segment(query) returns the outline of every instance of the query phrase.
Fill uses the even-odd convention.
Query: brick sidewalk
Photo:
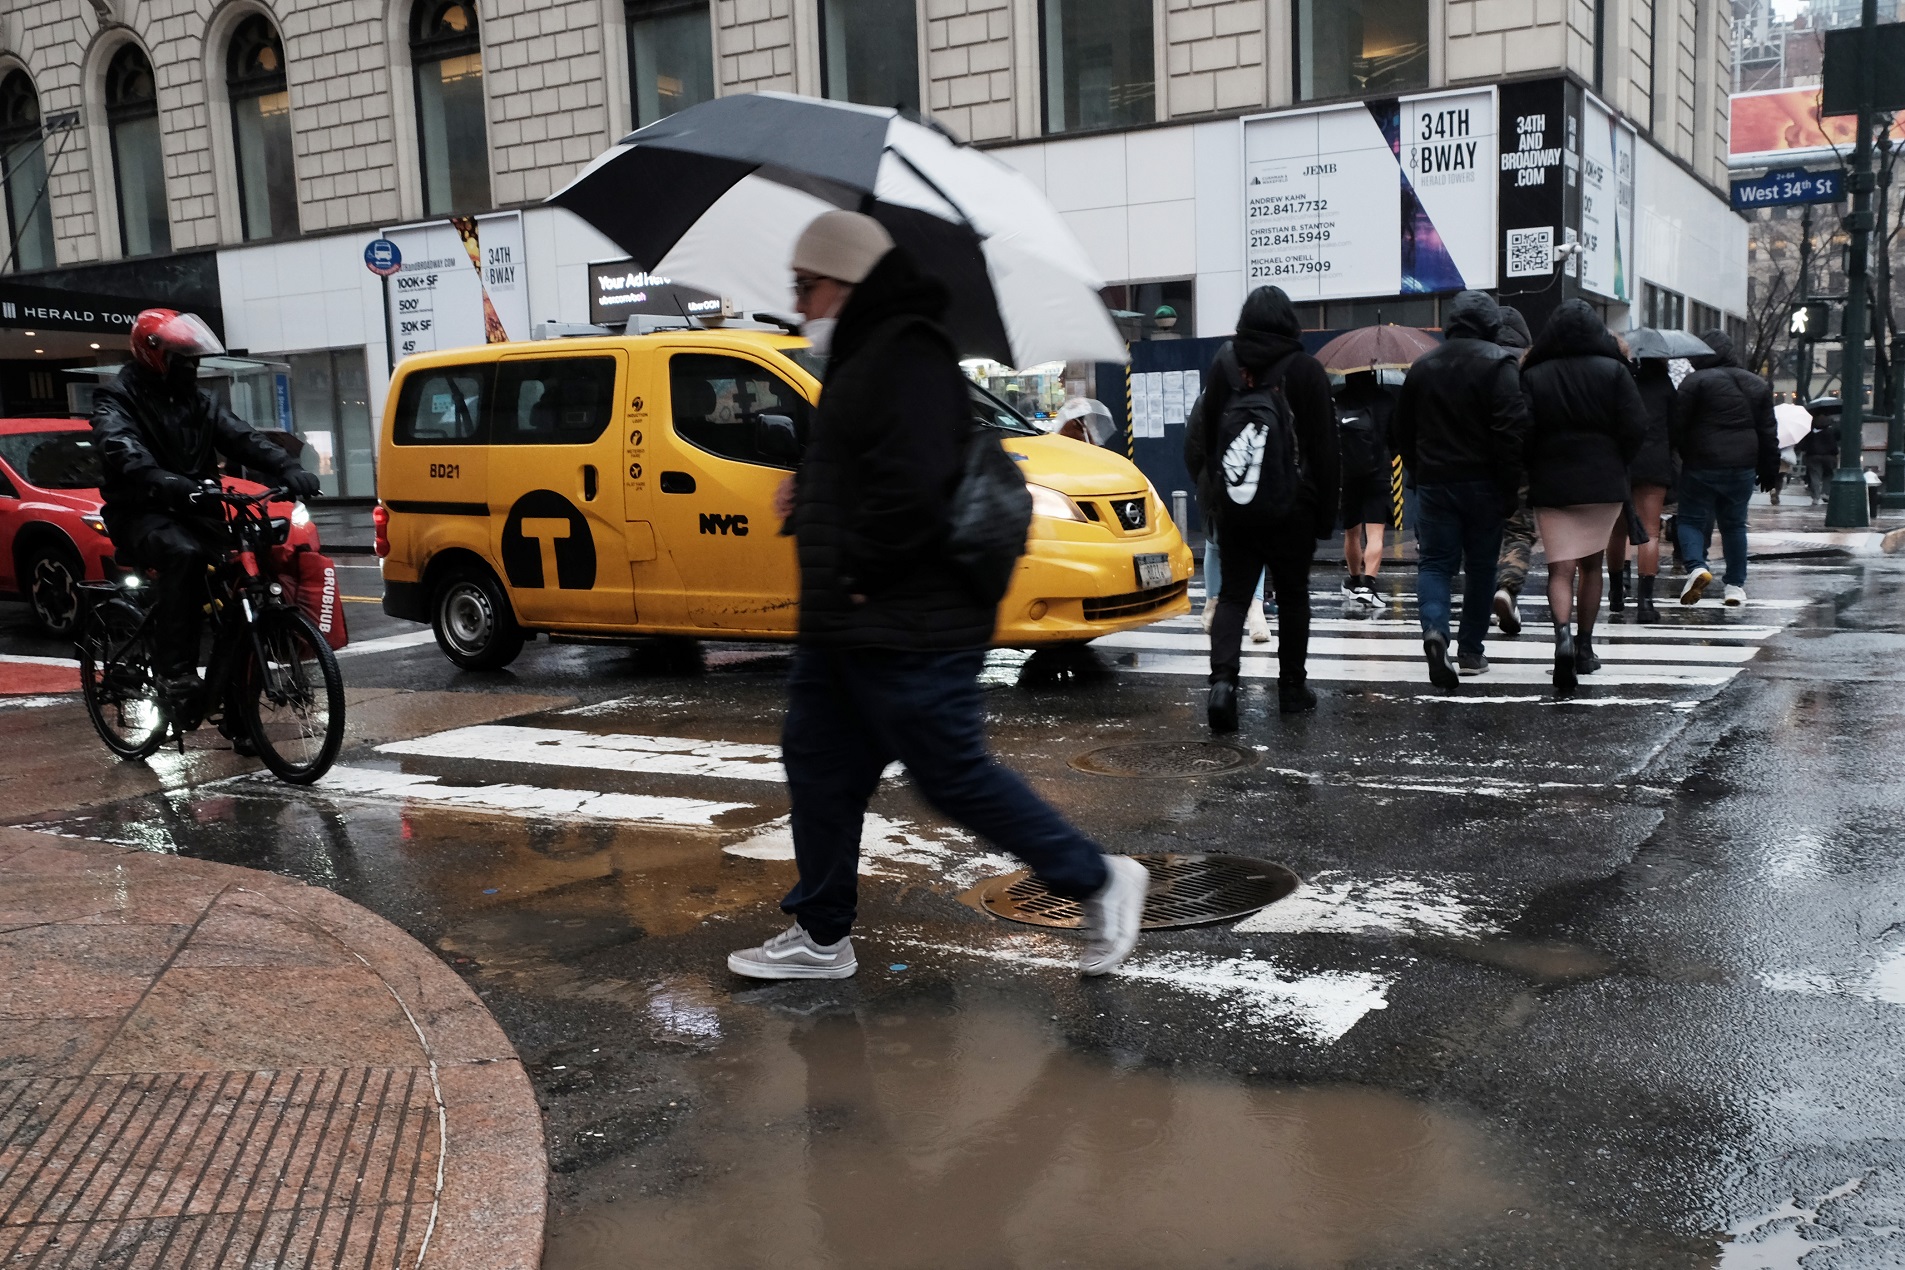
[[[0,1263],[55,1267],[445,1266],[465,1270],[535,1270],[540,1260],[547,1176],[540,1115],[516,1054],[483,1005],[453,972],[402,931],[333,893],[253,870],[0,829]]]

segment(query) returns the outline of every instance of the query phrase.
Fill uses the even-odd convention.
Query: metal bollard
[[[1188,492],[1183,490],[1174,490],[1171,497],[1174,522],[1181,532],[1187,523],[1188,513]]]

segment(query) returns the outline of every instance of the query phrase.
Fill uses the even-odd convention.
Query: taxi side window
[[[761,415],[782,415],[792,418],[798,437],[805,442],[811,410],[805,399],[779,376],[753,362],[731,355],[676,354],[670,358],[670,389],[673,424],[678,436],[699,448],[722,457],[761,466],[786,467],[782,460],[760,452],[758,422]]]
[[[458,445],[481,444],[485,441],[483,406],[491,367],[479,365],[437,368],[415,371],[406,377],[400,390],[392,438],[397,445]]]
[[[611,420],[615,399],[616,360],[610,357],[572,357],[530,360],[510,360],[499,363],[491,424],[493,445],[588,444],[600,438]]]

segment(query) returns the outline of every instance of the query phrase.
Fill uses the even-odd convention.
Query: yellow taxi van
[[[431,623],[443,652],[465,669],[492,669],[508,664],[534,633],[591,641],[663,634],[728,639],[792,639],[796,630],[798,579],[793,539],[780,535],[773,497],[790,470],[821,389],[803,340],[776,332],[710,329],[482,346],[411,356],[396,368],[379,437],[377,532],[386,614]],[[1187,611],[1192,557],[1154,489],[1131,462],[1116,453],[1039,431],[974,384],[974,415],[1020,464],[1035,498],[1030,542],[998,615],[997,645],[1027,646],[1083,641]]]

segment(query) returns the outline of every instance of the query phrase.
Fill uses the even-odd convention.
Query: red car
[[[0,419],[0,593],[28,601],[39,625],[49,636],[66,637],[72,635],[77,619],[77,582],[117,576],[113,546],[100,516],[99,461],[87,420],[65,419]],[[273,503],[271,514],[291,519],[290,545],[318,549],[317,532],[302,504]],[[254,494],[266,487],[227,476],[227,487]]]

